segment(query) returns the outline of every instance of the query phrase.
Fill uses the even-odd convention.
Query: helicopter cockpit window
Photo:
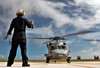
[[[66,49],[66,46],[58,46],[58,49]]]
[[[51,46],[51,50],[58,49],[54,46]]]
[[[62,47],[60,46],[58,46],[58,49],[62,49]]]
[[[66,46],[62,46],[62,49],[66,49]]]

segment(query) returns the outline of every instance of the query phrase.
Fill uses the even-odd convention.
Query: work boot
[[[7,67],[11,67],[11,64],[7,64]]]
[[[22,67],[30,67],[30,64],[23,64]]]

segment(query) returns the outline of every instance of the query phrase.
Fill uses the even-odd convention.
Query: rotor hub
[[[49,38],[51,39],[56,40],[66,40],[62,37],[58,36],[54,37]]]

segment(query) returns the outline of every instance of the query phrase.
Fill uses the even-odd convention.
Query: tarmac
[[[14,64],[10,67],[5,66],[7,65],[7,62],[0,62],[0,68],[100,68],[100,62],[73,62],[69,63],[63,62],[51,63],[37,62],[30,62],[28,63],[32,66],[28,67],[22,67],[22,63],[20,62],[14,62]]]

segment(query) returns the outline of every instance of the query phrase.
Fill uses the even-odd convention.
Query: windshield
[[[67,49],[66,46],[51,46],[51,50],[58,49]]]
[[[66,49],[66,46],[58,46],[58,49]]]
[[[66,49],[66,46],[62,46],[62,49]]]
[[[55,46],[51,46],[51,50],[57,49],[57,47]]]

